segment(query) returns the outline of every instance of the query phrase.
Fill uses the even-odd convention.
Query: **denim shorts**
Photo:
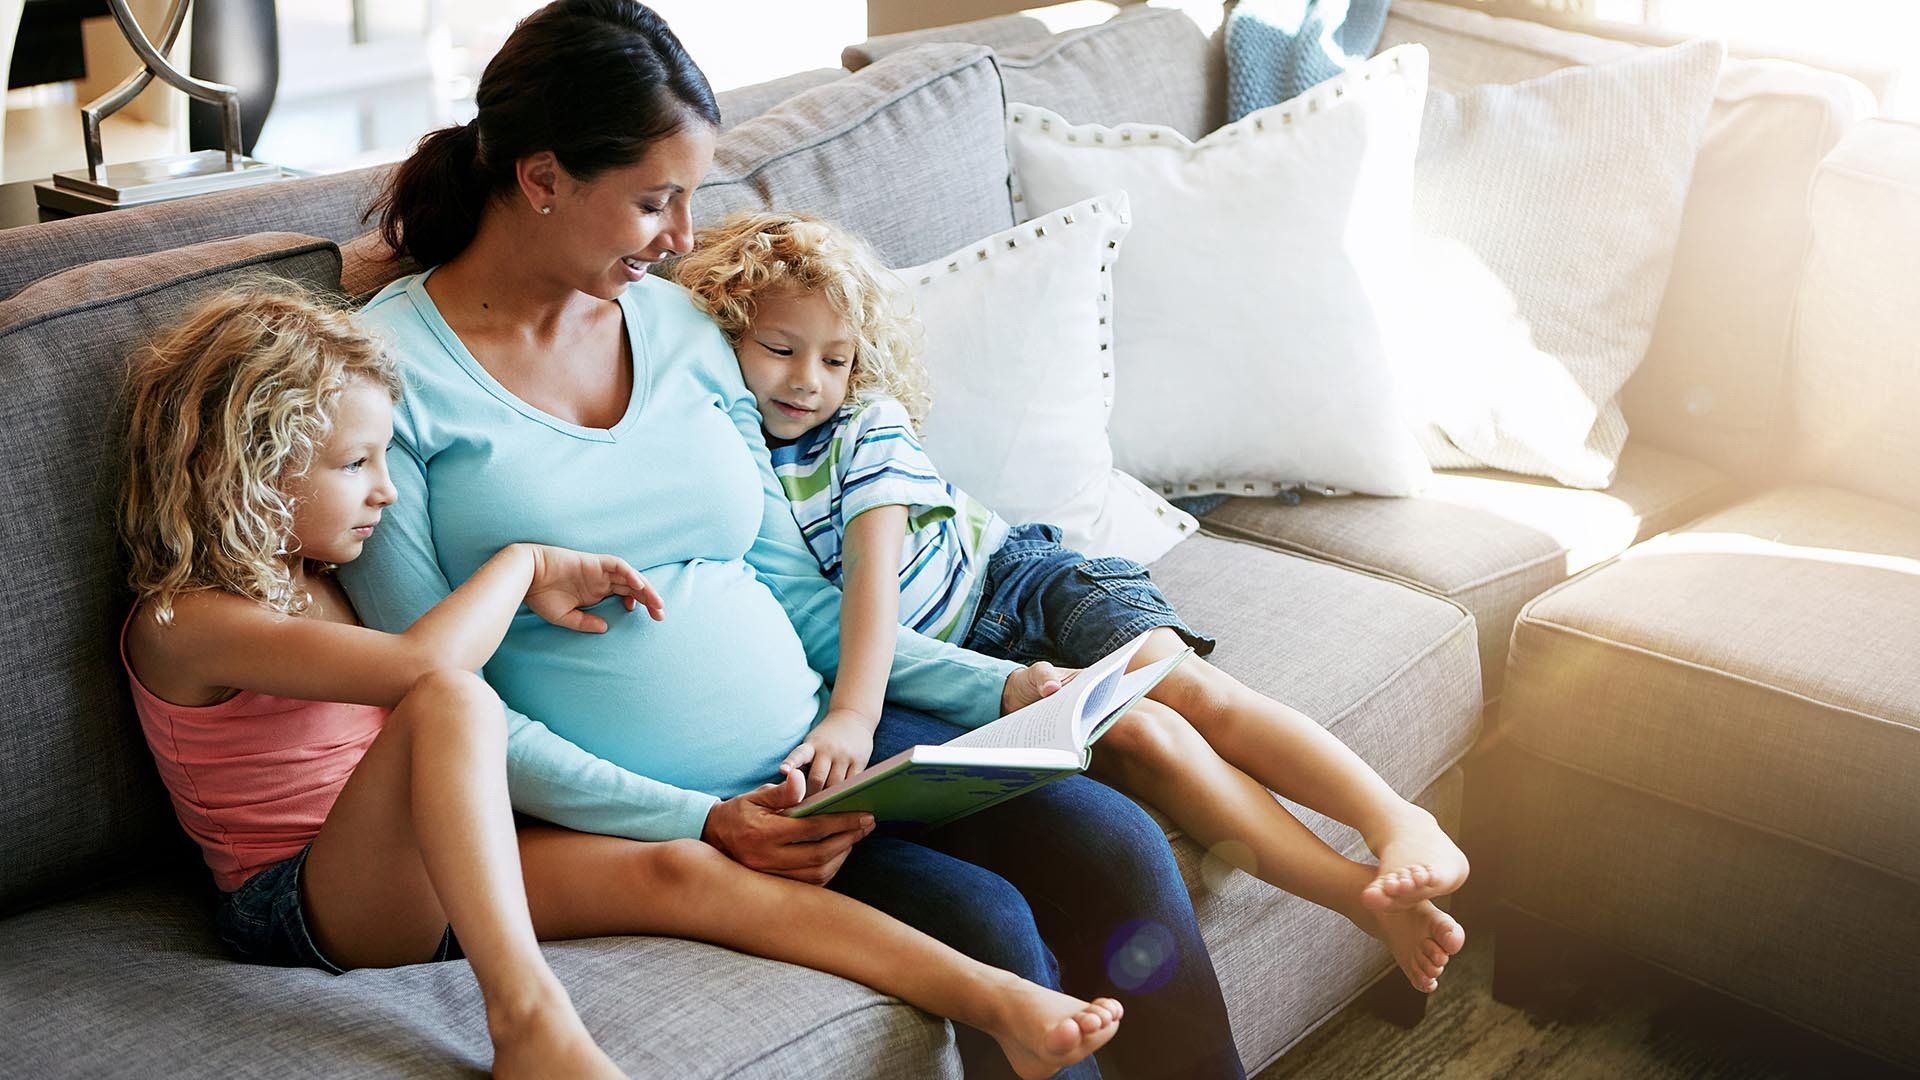
[[[215,913],[215,929],[221,941],[241,959],[252,963],[289,967],[313,967],[338,975],[347,971],[324,954],[310,934],[301,891],[302,874],[312,844],[293,856],[256,873],[234,891],[224,894]],[[462,953],[449,925],[429,962],[462,958]]]
[[[988,562],[983,592],[971,628],[960,644],[973,651],[1022,663],[1045,661],[1085,668],[1146,631],[1164,626],[1176,632],[1202,657],[1213,651],[1215,640],[1198,635],[1182,621],[1141,564],[1117,556],[1091,559],[1062,545],[1062,531],[1048,524],[1015,525]]]

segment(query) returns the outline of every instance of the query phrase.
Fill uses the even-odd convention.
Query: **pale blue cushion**
[[[1369,58],[1378,42],[1387,16],[1389,0],[1242,0],[1228,17],[1226,41],[1228,123],[1255,111],[1296,97],[1318,83]]]

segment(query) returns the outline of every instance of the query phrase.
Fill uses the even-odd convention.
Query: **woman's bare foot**
[[[1369,847],[1379,856],[1379,874],[1362,890],[1361,905],[1374,910],[1410,909],[1420,903],[1456,892],[1466,881],[1470,870],[1466,856],[1441,828],[1431,814],[1413,806],[1400,822],[1379,836],[1368,836]]]
[[[1091,1003],[1012,977],[1013,986],[999,996],[996,1019],[986,1030],[995,1038],[1016,1074],[1026,1080],[1039,1080],[1077,1062],[1103,1046],[1116,1032],[1124,1009],[1115,999],[1099,998]]]
[[[595,1080],[627,1080],[625,1073],[596,1045],[565,994],[556,984],[557,998],[551,992],[527,1003],[497,1009],[489,1004],[488,1025],[494,1048],[493,1076],[506,1080],[521,1078],[591,1078]]]
[[[1353,919],[1359,927],[1387,944],[1398,965],[1416,990],[1429,994],[1437,989],[1439,977],[1450,958],[1465,944],[1464,930],[1453,918],[1426,900],[1410,908],[1381,910],[1363,909]]]

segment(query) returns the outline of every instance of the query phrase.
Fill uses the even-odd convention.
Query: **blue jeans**
[[[829,887],[887,913],[976,959],[1082,998],[1114,996],[1127,1010],[1118,1035],[1092,1059],[1059,1074],[1075,1078],[1244,1078],[1218,982],[1164,832],[1124,794],[1077,775],[933,830],[882,828],[857,844]],[[876,729],[873,761],[915,745],[945,743],[964,729],[890,706]],[[995,1043],[981,1032],[957,1026],[959,1045],[969,1078],[1011,1076]]]
[[[1121,557],[1090,558],[1065,546],[1061,529],[1046,523],[1014,526],[988,561],[981,599],[970,629],[958,642],[966,649],[1025,664],[1043,660],[1078,668],[1088,667],[1139,635],[1159,627],[1170,627],[1203,657],[1213,651],[1216,643],[1188,628],[1141,564]]]

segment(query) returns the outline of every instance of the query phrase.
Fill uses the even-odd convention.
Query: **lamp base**
[[[279,166],[240,156],[230,165],[224,150],[203,150],[190,154],[103,166],[98,179],[89,179],[85,169],[54,173],[51,181],[35,184],[35,198],[40,205],[74,215],[127,208],[280,180],[293,175]]]

